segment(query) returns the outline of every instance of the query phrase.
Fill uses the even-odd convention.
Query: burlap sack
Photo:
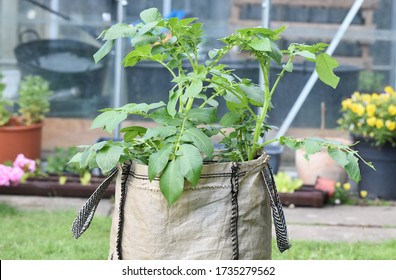
[[[170,207],[160,191],[158,178],[150,182],[148,178],[148,167],[134,162],[119,167],[116,183],[115,210],[113,217],[110,240],[110,259],[146,259],[150,260],[185,259],[191,260],[204,259],[271,259],[272,226],[271,205],[279,249],[283,251],[290,247],[281,205],[277,194],[267,156],[263,154],[260,158],[252,161],[236,164],[230,162],[205,164],[198,185],[194,187],[186,183],[182,197]],[[73,225],[73,231],[76,237],[80,236],[88,227],[96,207],[91,205],[87,201]],[[115,175],[114,171],[108,179]]]

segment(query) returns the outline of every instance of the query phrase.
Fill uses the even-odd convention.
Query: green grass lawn
[[[94,260],[107,259],[108,255],[111,218],[95,216],[89,229],[78,241],[73,238],[70,227],[76,215],[75,211],[58,211],[54,212],[40,211],[22,211],[0,203],[0,259],[7,260],[79,260],[87,259]],[[307,260],[316,259],[331,260],[335,259],[344,260],[355,260],[396,259],[396,240],[375,244],[363,242],[353,243],[335,243],[291,240],[293,247],[282,254],[279,253],[273,241],[273,259],[294,260]]]

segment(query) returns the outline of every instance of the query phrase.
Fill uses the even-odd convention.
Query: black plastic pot
[[[270,156],[269,162],[272,168],[274,173],[276,174],[278,173],[281,160],[281,156],[284,150],[284,147],[280,145],[271,145],[271,144],[265,146],[266,153]]]
[[[56,90],[73,88],[79,91],[81,96],[86,97],[100,93],[102,89],[105,76],[105,67],[108,61],[107,56],[97,64],[94,63],[92,56],[99,48],[82,42],[64,39],[66,40],[36,40],[18,45],[14,50],[22,76],[31,75],[39,75],[50,82],[52,90]]]
[[[368,198],[374,199],[377,198],[388,200],[396,200],[396,147],[392,147],[389,143],[378,148],[370,144],[370,142],[362,138],[355,138],[355,141],[360,141],[355,147],[362,158],[368,162],[372,162],[377,171],[372,169],[360,161],[359,167],[360,167],[362,179],[359,183],[359,191],[364,190],[368,192]]]

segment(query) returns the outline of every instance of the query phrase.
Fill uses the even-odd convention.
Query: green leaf
[[[174,117],[175,116],[177,112],[176,108],[179,97],[180,90],[179,90],[176,92],[172,91],[169,91],[169,100],[167,106],[167,110],[170,116]]]
[[[177,128],[173,126],[159,126],[152,128],[148,128],[146,133],[144,137],[144,139],[151,139],[149,138],[159,137],[163,139],[176,134]]]
[[[299,140],[289,137],[282,136],[280,139],[280,143],[283,145],[285,145],[290,148],[294,150],[297,150],[302,148],[304,144],[304,142],[300,140]]]
[[[228,113],[224,114],[220,121],[220,124],[223,126],[228,127],[233,125],[240,119],[241,115],[237,112],[226,112]]]
[[[203,123],[208,124],[216,122],[218,118],[217,115],[217,108],[192,108],[188,113],[189,120],[190,119],[196,121],[200,122],[198,123]]]
[[[150,31],[161,22],[159,21],[153,21],[155,22],[151,22],[146,24],[141,28],[140,28],[138,32],[139,32],[140,35],[143,35]]]
[[[237,93],[233,92],[231,92],[227,90],[225,96],[224,94],[224,99],[229,102],[234,103],[237,107],[244,108],[248,105],[248,100],[246,96],[245,95],[241,95]]]
[[[272,51],[269,54],[270,57],[279,65],[281,64],[283,55],[277,44],[273,41],[271,39],[271,47]]]
[[[283,69],[285,69],[285,71],[290,72],[294,71],[293,70],[293,65],[292,61],[288,61],[287,64],[283,65],[282,66]]]
[[[259,51],[270,52],[272,51],[270,39],[269,38],[265,38],[261,39],[255,38],[248,44],[253,50]]]
[[[117,109],[115,110],[124,112],[128,114],[145,114],[149,111],[155,109],[165,106],[165,103],[161,101],[160,102],[147,104],[148,103],[129,103]]]
[[[171,205],[179,199],[184,189],[184,176],[181,174],[179,161],[173,160],[167,165],[160,178],[160,189],[162,193],[166,199],[169,205]]]
[[[358,182],[361,180],[361,176],[358,162],[358,158],[354,156],[354,155],[352,152],[347,154],[346,158],[348,162],[348,163],[345,167],[345,169],[349,177],[356,182]]]
[[[157,175],[161,173],[168,163],[170,155],[172,154],[173,146],[169,145],[164,147],[157,152],[151,155],[150,155],[149,159],[148,170],[148,175],[151,182]]]
[[[119,23],[110,27],[104,35],[104,40],[112,40],[124,37],[129,37],[133,36],[136,32],[136,27],[134,27],[128,24],[123,23]]]
[[[148,117],[149,117],[157,123],[159,124],[166,125],[179,125],[183,122],[179,118],[175,118],[171,116],[168,112],[166,108],[159,108],[151,113]]]
[[[190,141],[202,152],[208,157],[211,158],[214,150],[214,146],[209,137],[200,130],[200,129],[192,127],[184,131],[184,133],[182,137],[182,140],[187,142]]]
[[[254,36],[258,35],[267,37],[273,40],[277,40],[279,38],[279,34],[286,28],[284,27],[282,27],[278,29],[274,30],[269,29],[261,27],[248,27],[250,28],[245,28],[237,30],[237,34],[238,33],[245,36]]]
[[[126,67],[132,67],[141,60],[147,59],[151,59],[151,52],[152,48],[151,45],[144,45],[136,47],[133,51],[132,51],[128,53],[125,57],[122,62],[125,68]]]
[[[143,135],[147,130],[147,128],[139,126],[127,126],[129,127],[125,127],[120,130],[120,132],[127,132],[134,131],[138,133],[138,135]]]
[[[80,159],[80,167],[84,167],[88,166],[90,161],[95,155],[95,151],[90,148],[88,149],[87,149],[83,152],[82,153]]]
[[[97,128],[102,128],[111,134],[114,129],[123,121],[128,117],[127,113],[120,111],[105,111],[96,117],[93,122],[90,128],[92,129]]]
[[[158,9],[156,8],[150,8],[145,10],[140,13],[140,17],[143,22],[148,23],[154,22],[162,20],[162,16]]]
[[[338,163],[338,164],[344,168],[349,162],[347,159],[347,153],[340,150],[341,149],[335,146],[329,146],[328,149],[328,153],[332,159]]]
[[[313,154],[317,153],[317,152],[321,151],[322,147],[318,142],[312,139],[308,138],[306,138],[304,142],[304,147],[305,153],[304,157],[308,160],[310,155]]]
[[[119,131],[125,133],[124,137],[123,137],[125,142],[132,142],[137,136],[141,136],[145,134],[147,130],[146,128],[138,126],[131,126],[121,129],[121,131]]]
[[[113,40],[109,40],[105,42],[105,43],[93,56],[95,63],[97,63],[105,56],[110,52],[113,46],[114,41]]]
[[[184,95],[184,97],[195,97],[202,91],[203,85],[202,80],[194,79],[190,85],[186,88]]]
[[[214,50],[210,50],[208,54],[208,55],[210,59],[214,59],[218,54],[220,50],[218,49],[212,49]]]
[[[79,152],[77,153],[69,160],[67,164],[76,163],[78,163],[79,164],[81,160],[82,152]]]
[[[243,84],[241,84],[240,87],[243,92],[249,99],[253,105],[258,106],[262,106],[264,103],[264,92],[259,86],[252,84],[247,84],[249,85]]]
[[[108,142],[109,141],[103,141],[96,143],[93,145],[92,145],[90,149],[94,151],[98,151],[102,149]]]
[[[339,82],[339,77],[338,77],[334,74],[333,69],[339,66],[338,62],[333,58],[327,54],[326,53],[322,53],[316,56],[316,71],[318,75],[320,80],[326,84],[334,88],[336,88]]]
[[[157,38],[156,36],[147,34],[141,35],[136,34],[136,35],[131,38],[131,45],[135,47],[147,45],[152,44],[156,42]]]
[[[104,173],[106,173],[113,169],[117,164],[123,151],[123,148],[119,146],[106,146],[97,153],[96,157],[96,161],[99,167],[102,171]]]
[[[200,152],[195,146],[188,144],[184,144],[180,146],[180,150],[182,151],[182,155],[176,159],[180,161],[181,173],[185,176],[188,181],[194,186],[198,183],[201,173],[203,162]]]
[[[316,59],[315,53],[313,53],[307,50],[302,50],[300,51],[296,51],[295,54],[303,57],[309,61],[313,61],[313,63]]]

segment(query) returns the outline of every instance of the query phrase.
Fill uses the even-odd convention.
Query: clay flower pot
[[[318,177],[326,178],[333,180],[337,182],[343,183],[347,182],[348,178],[346,171],[331,158],[325,149],[315,154],[311,155],[308,162],[304,157],[305,152],[304,148],[296,151],[295,156],[295,161],[298,177],[302,180],[305,185],[315,185]],[[340,142],[344,144],[351,144],[350,140],[342,138],[326,138],[326,139]]]
[[[42,129],[43,123],[41,123],[30,125],[22,125],[17,118],[12,118],[9,123],[4,126],[0,127],[0,163],[7,161],[13,161],[17,155],[21,153],[25,155],[25,157],[32,159],[39,159],[41,154],[41,147]]]

